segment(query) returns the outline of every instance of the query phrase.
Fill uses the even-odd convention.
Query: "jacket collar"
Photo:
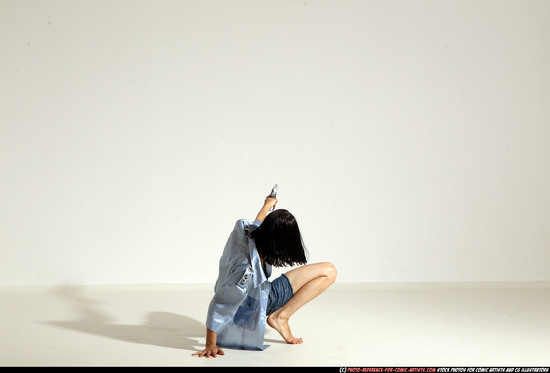
[[[263,283],[267,281],[269,276],[271,275],[272,269],[270,265],[266,263],[266,267],[267,277],[262,267],[261,261],[258,253],[255,244],[254,240],[247,236],[248,239],[249,253],[252,267],[254,275],[253,277],[254,283],[254,287],[258,287]]]

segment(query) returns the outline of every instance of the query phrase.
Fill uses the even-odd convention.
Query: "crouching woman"
[[[215,285],[215,293],[208,309],[206,325],[206,345],[204,349],[192,355],[200,357],[216,357],[224,354],[222,347],[256,350],[265,350],[264,339],[266,324],[278,331],[282,338],[289,344],[301,344],[303,339],[294,337],[289,326],[289,319],[297,310],[326,290],[336,279],[336,268],[329,262],[306,265],[306,254],[297,221],[289,211],[281,209],[270,212],[278,202],[276,198],[268,197],[253,223],[247,220],[238,220],[227,242],[219,263],[219,275]],[[268,280],[274,267],[296,266],[302,265],[283,274],[272,282]]]

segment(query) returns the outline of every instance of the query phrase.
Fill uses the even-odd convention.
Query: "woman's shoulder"
[[[234,227],[234,231],[248,235],[248,233],[255,229],[260,225],[258,220],[253,221],[253,222],[247,219],[241,219],[237,220]]]

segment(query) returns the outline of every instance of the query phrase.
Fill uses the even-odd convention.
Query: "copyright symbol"
[[[341,373],[345,373],[347,370],[347,368],[345,367],[341,367],[339,371]]]

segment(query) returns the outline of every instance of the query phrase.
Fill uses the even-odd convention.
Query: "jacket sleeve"
[[[249,266],[238,268],[230,274],[226,283],[218,288],[209,306],[207,316],[206,327],[216,333],[219,333],[234,317],[238,309],[246,299],[249,284],[252,283],[252,272]]]

